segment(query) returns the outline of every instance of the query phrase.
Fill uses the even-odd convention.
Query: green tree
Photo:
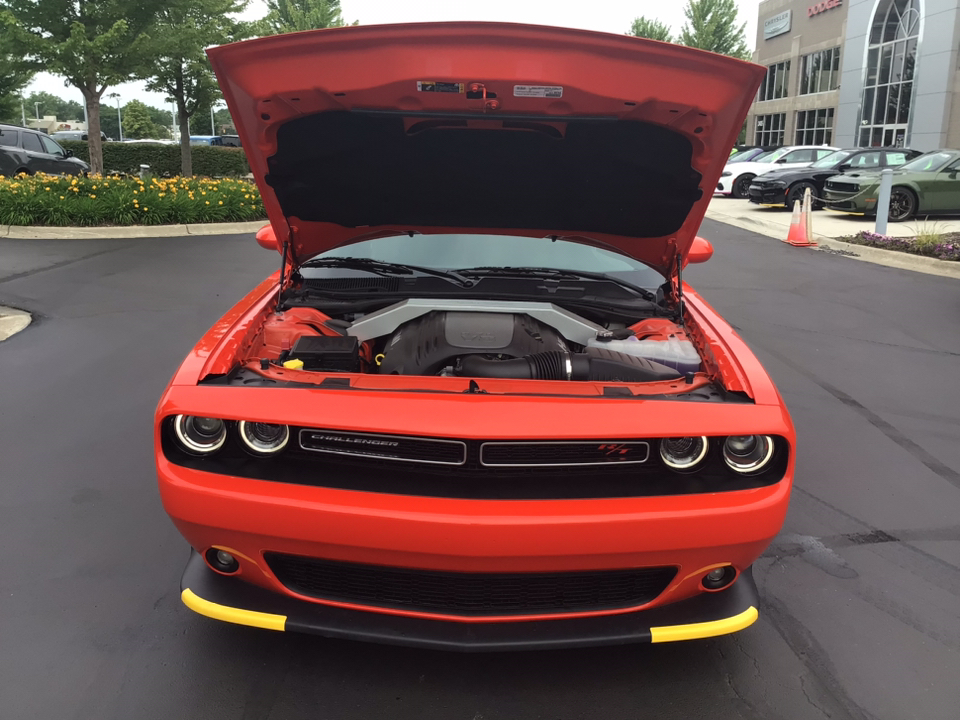
[[[670,27],[656,19],[651,20],[642,16],[634,19],[629,35],[670,43],[674,42]]]
[[[83,106],[78,102],[65,99],[47,92],[40,91],[31,93],[25,97],[24,102],[29,112],[35,112],[34,108],[38,103],[41,117],[45,115],[55,115],[59,121],[83,120]]]
[[[34,73],[34,68],[12,49],[6,37],[1,17],[0,20],[0,118],[9,122],[19,123],[21,118],[20,92],[32,80]]]
[[[138,139],[158,138],[165,133],[170,134],[151,120],[148,106],[137,100],[131,100],[123,107],[122,112],[123,133],[125,138]]]
[[[192,176],[192,154],[190,142],[190,118],[200,114],[198,122],[203,123],[203,114],[209,119],[209,108],[222,97],[204,51],[206,47],[242,39],[250,32],[250,26],[232,17],[246,8],[247,0],[169,0],[160,12],[151,52],[156,60],[147,84],[148,89],[164,93],[175,101],[179,123],[182,176]]]
[[[310,30],[344,26],[348,24],[342,18],[340,0],[266,0],[268,14],[254,23],[254,33],[259,36],[263,36]],[[355,21],[352,25],[357,25],[359,21]]]
[[[687,22],[682,29],[679,40],[680,44],[746,60],[751,56],[746,42],[745,31],[745,23],[739,23],[735,0],[688,0],[685,12]]]
[[[62,76],[83,95],[87,110],[90,164],[92,173],[103,174],[102,144],[100,137],[100,101],[105,90],[110,86],[142,76],[146,68],[156,61],[145,52],[148,31],[163,0],[0,0],[0,34],[19,55],[42,65],[49,72]]]

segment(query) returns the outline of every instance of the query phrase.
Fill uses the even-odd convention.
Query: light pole
[[[123,142],[122,120],[121,114],[120,103],[119,104],[120,95],[114,92],[107,96],[116,100],[118,116],[119,140],[121,142]]]
[[[35,112],[36,118],[39,124],[40,119],[39,110],[39,102],[35,102]]]
[[[215,136],[217,135],[215,127],[214,111],[214,107],[217,103],[212,103],[210,109],[211,131],[211,135]]]
[[[171,129],[172,137],[176,142],[177,138],[176,124],[175,107],[175,100],[172,98],[167,98],[165,100],[171,104]]]
[[[22,125],[24,128],[27,125],[26,120],[24,102],[22,97],[20,98],[21,102]]]

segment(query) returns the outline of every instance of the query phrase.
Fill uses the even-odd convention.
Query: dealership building
[[[945,147],[960,148],[960,2],[954,0],[766,0],[760,4],[754,61],[767,67],[767,74],[747,119],[746,142],[759,145],[822,144],[841,146],[906,146],[925,151]]]

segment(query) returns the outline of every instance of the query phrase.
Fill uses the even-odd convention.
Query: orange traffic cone
[[[799,247],[817,246],[817,242],[813,241],[811,224],[812,216],[812,205],[809,187],[805,193],[803,201],[795,201],[792,219],[787,238],[783,242]]]

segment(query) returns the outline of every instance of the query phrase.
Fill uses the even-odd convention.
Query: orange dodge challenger
[[[162,504],[193,549],[182,580],[182,602],[202,615],[242,625],[388,643],[466,650],[528,649],[681,640],[735,632],[755,622],[759,602],[750,567],[782,526],[792,487],[795,435],[785,404],[763,368],[738,335],[682,279],[684,265],[709,259],[713,248],[695,234],[764,71],[755,65],[685,47],[585,31],[508,24],[446,23],[341,28],[263,38],[211,49],[209,54],[270,217],[257,242],[276,253],[279,269],[216,323],[179,368],[159,403],[155,426],[156,460]]]

